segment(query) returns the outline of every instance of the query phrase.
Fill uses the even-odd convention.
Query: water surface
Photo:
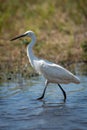
[[[78,85],[74,84],[62,85],[67,94],[67,99],[65,104],[63,101],[63,96],[61,91],[56,84],[49,84],[46,93],[44,100],[40,101],[36,100],[42,93],[42,92],[44,88],[44,83],[45,79],[41,76],[39,76],[28,79],[21,78],[16,80],[7,81],[0,84],[0,130],[87,130],[87,72],[84,65],[80,64],[76,65],[74,69],[76,74],[80,79],[82,83]]]

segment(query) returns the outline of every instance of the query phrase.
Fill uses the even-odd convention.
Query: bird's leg
[[[45,87],[41,97],[37,98],[37,100],[39,100],[43,99],[45,94],[48,83],[48,81],[46,79],[45,86]]]
[[[66,93],[63,89],[59,83],[58,85],[61,90],[62,90],[64,97],[64,103],[66,100]]]

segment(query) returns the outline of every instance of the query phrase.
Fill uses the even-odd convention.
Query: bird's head
[[[33,31],[26,31],[25,33],[18,36],[11,39],[11,41],[21,38],[27,36],[31,38],[35,38],[35,35]]]
[[[26,31],[24,34],[29,37],[31,38],[35,35],[33,31]]]

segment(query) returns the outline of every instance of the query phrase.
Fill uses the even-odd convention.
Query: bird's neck
[[[29,59],[30,63],[32,66],[33,68],[34,66],[34,60],[37,59],[34,55],[33,51],[33,47],[36,42],[36,36],[35,35],[30,39],[32,39],[30,43],[28,44],[27,49],[27,55]]]

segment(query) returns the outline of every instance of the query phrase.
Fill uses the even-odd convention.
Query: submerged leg
[[[58,85],[61,90],[62,90],[64,97],[64,103],[66,100],[66,93],[63,89],[59,83]]]
[[[48,81],[46,79],[44,91],[43,92],[41,96],[42,97],[37,98],[37,100],[39,100],[43,99],[45,94],[48,83]]]

